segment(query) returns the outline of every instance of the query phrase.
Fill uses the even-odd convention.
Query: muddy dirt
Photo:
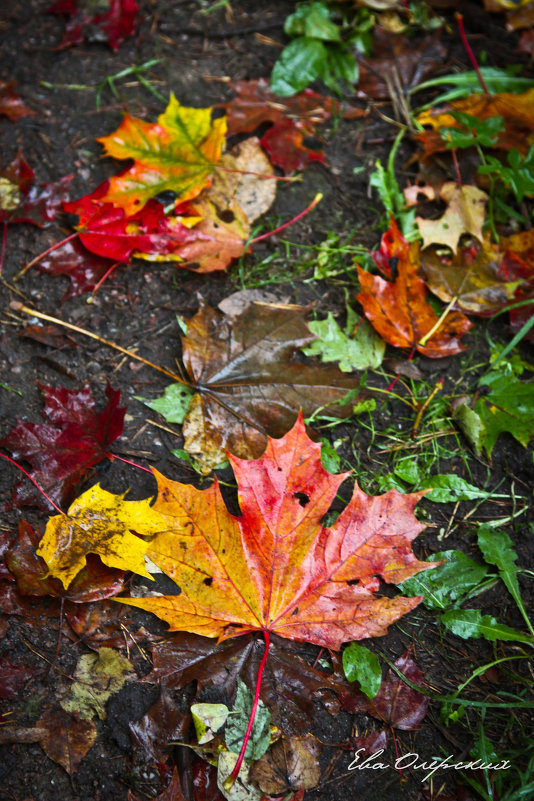
[[[64,300],[69,280],[30,270],[14,285],[13,278],[25,263],[71,231],[65,218],[45,230],[23,224],[9,225],[0,293],[1,438],[20,419],[40,422],[43,404],[37,383],[78,388],[87,383],[101,409],[108,380],[118,390],[127,409],[124,432],[112,451],[144,466],[151,465],[174,480],[206,486],[193,470],[169,452],[182,445],[179,425],[170,425],[136,399],[159,397],[168,381],[159,373],[95,341],[74,334],[75,345],[45,346],[20,335],[28,320],[9,309],[15,299],[87,329],[173,371],[181,350],[176,314],[187,318],[197,310],[199,296],[214,306],[238,289],[257,287],[291,303],[315,303],[319,318],[331,311],[343,319],[346,292],[353,297],[358,287],[349,270],[329,281],[312,280],[309,246],[322,242],[331,231],[372,249],[384,229],[384,213],[376,196],[368,193],[368,174],[377,158],[385,161],[396,132],[382,117],[393,112],[387,103],[361,120],[336,120],[320,128],[329,166],[311,165],[296,184],[281,185],[264,231],[300,212],[320,190],[325,197],[319,209],[280,236],[267,239],[225,273],[201,276],[166,263],[153,265],[137,261],[116,271],[97,292]],[[143,76],[165,97],[172,90],[183,105],[210,106],[233,97],[227,81],[268,76],[284,39],[283,22],[295,5],[289,1],[266,4],[234,0],[231,13],[200,14],[202,3],[173,0],[142,0],[137,33],[113,53],[105,43],[92,43],[57,51],[64,24],[63,17],[44,13],[48,3],[37,0],[4,0],[0,14],[2,46],[0,80],[17,80],[17,91],[36,113],[15,123],[0,118],[2,164],[8,165],[20,147],[41,184],[72,173],[71,199],[88,193],[117,169],[94,139],[115,130],[125,110],[149,121],[161,113],[162,105],[135,77],[115,81],[116,94],[104,86],[99,109],[95,103],[96,86],[130,66],[158,60]],[[159,697],[158,686],[131,680],[108,704],[106,720],[98,721],[97,741],[72,777],[45,755],[38,743],[1,745],[0,796],[21,801],[126,801],[130,790],[140,799],[155,797],[166,785],[170,774],[162,763],[179,765],[186,797],[191,798],[191,761],[181,747],[169,745],[158,762],[133,740],[129,725],[140,720]],[[529,501],[534,473],[531,454],[506,434],[499,439],[490,462],[475,458],[458,432],[450,430],[450,422],[438,423],[441,473],[456,472],[474,484],[508,497],[480,504],[434,504],[423,500],[420,515],[429,526],[414,544],[419,557],[454,547],[474,556],[476,539],[469,523],[508,517]],[[74,634],[64,620],[57,659],[60,607],[54,599],[32,599],[23,612],[2,616],[0,653],[14,663],[28,666],[35,673],[15,698],[2,701],[2,723],[31,727],[62,692],[82,654],[90,653],[96,642]],[[363,715],[332,714],[317,700],[312,732],[326,744],[322,757],[323,777],[317,789],[305,794],[310,801],[378,800],[462,797],[461,776],[442,773],[425,783],[423,769],[347,771],[353,756],[350,737],[379,728],[379,722]],[[420,606],[381,638],[365,644],[393,661],[410,647],[431,692],[445,696],[478,667],[513,651],[513,647],[443,635],[433,614]],[[362,487],[372,489],[374,476],[389,472],[396,453],[392,430],[410,431],[415,413],[393,398],[379,402],[371,424],[368,417],[319,432],[337,443],[344,469],[355,468]],[[450,754],[464,761],[474,743],[480,719],[472,708],[461,722],[445,726],[439,719],[440,702],[433,702],[418,731],[395,731],[381,760],[391,765],[398,753],[417,752],[422,762]],[[510,335],[503,315],[491,323],[478,321],[465,340],[465,355],[437,360],[417,358],[417,365],[430,390],[442,376],[447,396],[471,395],[488,361],[487,327],[493,340],[507,342]],[[517,37],[504,31],[502,17],[489,17],[475,4],[464,4],[465,23],[477,53],[485,52],[488,65],[504,67],[520,60],[514,53]],[[165,626],[142,612],[131,612],[105,642],[128,653],[139,677],[149,672],[151,642],[166,637]],[[151,496],[156,487],[147,473],[120,462],[105,460],[88,477],[80,491],[99,480],[105,488],[135,499]],[[9,505],[17,470],[1,463],[0,498],[6,509],[1,526],[3,540],[11,542],[21,517],[42,528],[45,515],[34,507],[16,509]],[[470,684],[465,696],[478,701],[497,698],[495,691],[523,692],[524,662],[512,672],[494,669]],[[488,712],[485,731],[496,747],[520,742],[527,722],[524,710]],[[508,625],[523,628],[519,612],[502,584],[497,584],[471,603]],[[511,529],[520,567],[533,565],[531,530],[527,511]],[[452,28],[441,37],[447,53],[439,72],[470,68]],[[408,162],[414,148],[408,143],[397,157],[399,183],[415,173]],[[187,710],[195,694],[193,685],[170,693],[178,709]],[[235,487],[230,469],[220,472],[228,505],[236,511]],[[369,384],[385,388],[394,374],[369,376]],[[302,644],[297,651],[312,664],[319,649]],[[201,693],[200,700],[231,700],[211,688]],[[284,253],[280,237],[299,245]],[[521,578],[521,586],[528,609],[529,583]],[[268,255],[277,253],[271,267],[261,265]],[[418,445],[405,452],[418,458]],[[366,101],[350,99],[365,110]]]

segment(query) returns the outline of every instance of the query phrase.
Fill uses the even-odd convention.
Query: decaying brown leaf
[[[511,265],[510,255],[499,246],[486,242],[461,249],[454,257],[440,253],[435,247],[425,248],[421,253],[421,264],[427,284],[433,293],[446,303],[456,298],[456,307],[469,314],[489,315],[502,308],[513,300],[516,292],[525,282],[520,274],[510,275],[510,271],[505,268],[507,262]]]
[[[226,449],[243,458],[257,458],[265,448],[268,436],[280,437],[287,432],[296,419],[299,407],[307,417],[320,406],[324,406],[333,417],[344,417],[351,413],[351,404],[337,405],[348,391],[359,386],[356,378],[345,375],[335,368],[318,367],[296,362],[292,359],[297,350],[315,339],[304,321],[310,307],[253,303],[238,315],[224,315],[202,302],[196,316],[187,321],[187,336],[182,338],[184,365],[197,391],[183,425],[185,447],[206,474],[226,459]]]
[[[271,796],[296,791],[302,788],[306,790],[313,789],[319,782],[321,773],[318,757],[322,750],[322,745],[316,737],[309,733],[302,737],[283,738],[275,743],[252,767],[249,775],[252,780],[257,783],[264,794]]]

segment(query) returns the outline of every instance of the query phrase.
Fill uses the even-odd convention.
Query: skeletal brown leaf
[[[224,315],[202,302],[198,313],[188,321],[187,336],[183,338],[183,362],[198,394],[194,397],[183,427],[186,449],[199,463],[205,474],[226,458],[226,450],[242,458],[257,458],[266,447],[267,436],[281,437],[292,427],[300,408],[307,418],[319,407],[326,407],[327,414],[342,418],[350,414],[352,404],[337,405],[349,390],[358,387],[358,379],[343,374],[336,368],[319,367],[294,361],[296,351],[316,338],[308,329],[305,319],[310,307],[255,303],[236,315]]]

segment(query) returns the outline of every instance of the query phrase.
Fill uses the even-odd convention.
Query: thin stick
[[[7,235],[7,222],[4,222],[3,224],[2,247],[0,259],[0,275],[2,274],[6,249]]]
[[[433,399],[443,388],[444,380],[442,376],[436,383],[430,394],[423,403],[419,406],[411,433],[412,440],[416,438],[421,422],[424,413]]]
[[[12,309],[56,324],[91,338],[95,340],[153,368],[173,379],[176,382],[191,387],[191,384],[176,374],[160,366],[155,364],[131,351],[120,346],[92,332],[70,323],[28,307],[18,301],[14,301],[9,305]]]
[[[20,465],[10,457],[5,454],[0,453],[0,457],[8,461],[18,468],[35,486],[39,491],[47,500],[61,515],[66,515],[47,494],[32,476]]]
[[[249,244],[253,244],[276,234],[288,227],[299,220],[306,215],[321,201],[323,196],[322,193],[318,193],[310,205],[304,210],[292,219],[279,227],[263,235],[261,235],[250,240]]]
[[[46,250],[37,256],[23,267],[19,273],[13,277],[12,281],[17,281],[33,266],[50,253],[77,237],[78,237],[80,232],[77,231],[59,242],[56,243]]]
[[[473,52],[468,42],[463,23],[463,18],[462,13],[456,12],[455,15],[463,45],[467,53],[478,78],[480,84],[485,94],[490,98],[491,94],[488,88],[481,73],[480,69]]]
[[[259,700],[261,685],[263,671],[267,660],[270,643],[270,632],[264,629],[263,636],[264,634],[265,648],[264,653],[258,669],[256,684],[256,689],[251,711],[247,728],[239,756],[232,772],[223,783],[226,790],[230,790],[239,774],[246,750],[252,729]]]

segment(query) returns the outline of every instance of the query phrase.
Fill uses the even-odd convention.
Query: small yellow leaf
[[[85,565],[87,553],[95,553],[107,566],[131,571],[150,578],[145,568],[144,557],[148,543],[133,534],[131,530],[142,532],[143,536],[151,536],[166,529],[165,519],[150,506],[150,499],[135,501],[124,501],[124,495],[111,494],[96,485],[81,495],[70,507],[67,515],[57,515],[49,519],[46,530],[37,552],[47,563],[50,575],[61,580],[65,588]]]
[[[431,220],[418,217],[416,219],[423,241],[423,249],[435,243],[449,246],[455,254],[461,235],[468,233],[482,241],[483,237],[482,229],[486,214],[486,203],[489,197],[486,193],[474,186],[459,186],[454,182],[447,182],[440,188],[440,196],[448,205],[444,214],[438,220]]]

